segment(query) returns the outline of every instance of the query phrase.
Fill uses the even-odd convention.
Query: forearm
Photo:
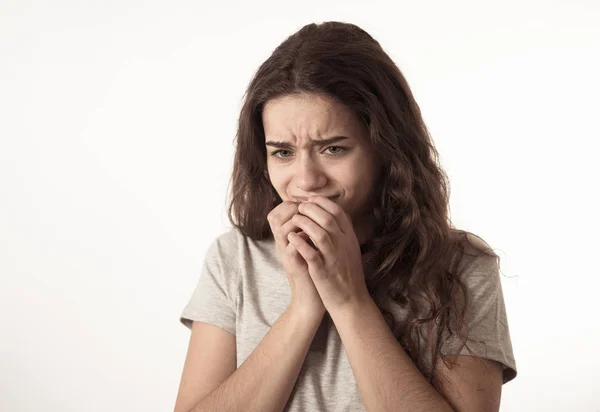
[[[367,411],[401,412],[406,411],[416,412],[421,411],[452,411],[451,407],[427,381],[411,359],[397,341],[389,328],[375,303],[372,299],[367,299],[360,305],[356,305],[343,312],[330,314],[335,324],[350,362],[356,381]]]
[[[191,412],[236,411],[246,410],[254,411],[279,412],[283,410],[294,386],[311,343],[322,319],[315,316],[305,316],[295,311],[290,305],[282,314],[255,349],[233,374],[218,387],[200,401]]]

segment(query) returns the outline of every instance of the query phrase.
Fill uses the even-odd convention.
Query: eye
[[[329,156],[338,156],[342,154],[347,151],[347,148],[340,146],[330,146],[325,149],[325,151],[329,151]],[[292,151],[285,149],[281,149],[273,152],[270,155],[276,158],[281,159],[286,159],[292,156]]]
[[[330,150],[330,154],[334,155],[338,155],[342,153],[347,150],[343,147],[339,146],[330,146],[325,150],[334,149],[339,149],[334,151],[332,154]]]
[[[271,153],[271,157],[272,156],[279,158],[286,158],[289,156],[278,156],[279,154],[286,153],[290,153],[290,151],[285,149],[280,149],[282,150],[278,150]]]

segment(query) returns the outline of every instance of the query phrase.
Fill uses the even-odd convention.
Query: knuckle
[[[324,243],[326,241],[327,237],[326,233],[322,232],[321,232],[316,235],[315,240],[319,243]]]
[[[307,253],[306,260],[310,262],[315,263],[318,261],[319,257],[319,255],[317,251],[310,251]]]
[[[329,228],[333,228],[336,223],[336,221],[333,216],[328,216],[325,218],[324,225]]]
[[[268,220],[270,224],[274,226],[278,226],[280,222],[280,218],[279,214],[271,214],[268,216]]]
[[[332,215],[337,219],[340,219],[347,215],[346,214],[341,208],[337,209],[336,209]]]

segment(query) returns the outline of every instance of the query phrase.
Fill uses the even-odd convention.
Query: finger
[[[290,220],[293,215],[297,213],[297,204],[292,202],[284,202],[276,207],[267,215],[267,219],[276,243],[281,249],[282,252],[288,244],[287,235],[290,229],[289,226],[284,228],[282,227]]]
[[[303,230],[297,226],[292,220],[293,214],[288,221],[282,225],[280,229],[278,229],[277,234],[278,241],[280,245],[284,248],[289,244],[289,240],[288,240],[287,236],[290,232],[299,233]],[[305,236],[308,238],[308,235]]]
[[[303,238],[291,232],[288,236],[290,242],[290,246],[294,247],[299,255],[303,258],[309,267],[309,268],[314,269],[323,265],[323,260],[320,252],[311,247]]]
[[[300,232],[293,232],[295,233],[308,243],[310,246],[317,250],[319,250],[317,246],[313,240],[312,240],[308,234],[300,229],[299,228]]]
[[[309,202],[315,204],[319,206],[325,211],[329,213],[334,219],[342,233],[352,233],[353,229],[352,223],[349,215],[337,204],[331,200],[325,197],[321,196],[313,196],[309,198]]]
[[[310,238],[308,234],[300,229],[297,229],[301,231],[297,232],[293,232],[295,233],[299,236],[306,241],[309,241]]]
[[[308,268],[308,265],[302,257],[294,246],[294,245],[288,242],[288,244],[285,249],[285,254],[289,263],[293,266],[293,271],[300,269],[305,272]]]
[[[334,247],[330,234],[328,232],[307,216],[297,214],[292,219],[293,222],[305,232],[306,232],[316,246],[316,248],[326,255],[333,253]]]
[[[281,235],[285,237],[287,241],[287,235],[291,232],[299,233],[302,230],[293,222],[292,217],[299,213],[295,213],[291,216],[290,216],[289,220],[282,225],[280,229]]]
[[[267,219],[269,223],[272,227],[279,227],[289,220],[290,220],[293,215],[297,213],[298,203],[292,202],[283,202],[277,206],[267,215]]]
[[[319,204],[312,202],[303,202],[298,206],[298,210],[301,214],[310,218],[329,233],[333,237],[338,233],[343,233],[333,215],[324,209]]]
[[[291,233],[294,233],[299,236],[306,241],[310,243],[311,243],[311,241],[309,235],[300,228],[293,222],[290,219],[289,223],[292,228],[292,229],[287,231],[288,236],[290,232]],[[289,240],[286,234],[285,240],[286,246],[289,245]]]

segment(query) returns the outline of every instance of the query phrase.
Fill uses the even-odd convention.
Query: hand
[[[301,232],[295,235],[301,239],[308,240],[308,235],[292,222],[292,217],[298,213],[298,204],[293,202],[286,201],[278,205],[268,214],[267,219],[274,237],[279,258],[285,270],[292,292],[292,298],[291,305],[293,309],[306,314],[322,317],[325,312],[325,308],[321,299],[309,274],[307,262],[299,254],[294,246],[289,243],[288,236],[290,233]]]
[[[359,242],[353,228],[350,216],[346,214],[340,206],[325,197],[315,196],[300,204],[298,208],[299,213],[292,217],[291,222],[308,234],[319,250],[312,248],[303,237],[292,235],[291,242],[308,266],[308,271],[327,311],[331,313],[343,307],[349,303],[360,302],[370,296],[365,281]]]

